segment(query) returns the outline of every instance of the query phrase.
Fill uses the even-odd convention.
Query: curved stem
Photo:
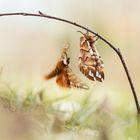
[[[28,13],[22,13],[24,12],[16,13],[6,13],[0,14],[0,16],[12,16],[16,15],[29,16],[39,17],[52,19],[64,22],[78,27],[84,29],[97,36],[109,46],[116,52],[120,59],[124,68],[126,74],[128,79],[128,81],[130,85],[132,91],[136,106],[137,110],[137,113],[140,114],[140,108],[138,99],[133,83],[127,67],[122,55],[120,51],[121,50],[115,47],[108,41],[100,35],[84,26],[81,25],[77,23],[64,19],[52,16],[50,16],[39,11],[38,14]]]

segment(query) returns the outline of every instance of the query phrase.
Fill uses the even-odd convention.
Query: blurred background
[[[11,85],[23,87],[29,85],[36,86],[43,82],[43,76],[54,68],[64,44],[69,43],[70,47],[69,54],[71,58],[71,66],[74,72],[82,78],[85,77],[79,73],[78,66],[77,67],[79,50],[79,39],[81,35],[75,31],[79,30],[84,31],[74,26],[68,24],[53,20],[41,18],[33,17],[12,16],[10,17],[0,17],[0,64],[4,69],[1,78],[10,83]],[[20,1],[14,0],[0,0],[0,13],[11,12],[26,12],[37,13],[39,10],[46,14],[61,17],[76,22],[93,30],[101,35],[122,51],[135,86],[138,93],[140,92],[139,88],[140,84],[139,72],[140,68],[139,61],[140,19],[139,13],[140,5],[140,0],[135,0],[131,1],[125,0],[108,0],[104,1],[94,0],[83,1],[77,0],[66,1],[62,0],[57,1],[55,0],[29,0]],[[93,89],[97,87],[100,91],[108,93],[113,90],[115,92],[113,96],[115,96],[119,93],[124,95],[124,97],[132,98],[130,88],[122,66],[118,57],[106,44],[99,40],[96,45],[105,63],[105,80],[103,83],[93,82],[86,79],[86,82],[90,84]]]
[[[77,33],[78,30],[85,31],[71,25],[62,22],[49,19],[34,17],[12,16],[8,17],[0,17],[0,65],[3,66],[3,71],[1,75],[1,80],[5,81],[11,85],[12,87],[24,89],[26,87],[38,87],[43,84],[50,89],[52,88],[51,84],[56,82],[54,80],[45,82],[43,78],[45,74],[51,71],[54,67],[60,55],[60,53],[64,45],[68,43],[70,44],[69,56],[71,57],[71,66],[75,74],[76,74],[88,84],[90,85],[91,90],[99,102],[101,97],[112,99],[110,101],[117,108],[121,108],[126,102],[126,109],[124,106],[124,110],[136,112],[135,105],[126,75],[117,54],[103,42],[99,40],[96,46],[105,63],[105,81],[101,83],[90,81],[81,74],[78,69],[79,41],[81,34]],[[139,97],[140,97],[140,79],[139,75],[140,67],[139,61],[140,57],[139,53],[140,27],[140,0],[101,0],[87,0],[89,1],[73,0],[69,1],[63,0],[26,0],[22,1],[12,0],[0,0],[0,13],[19,12],[37,13],[40,11],[46,14],[70,20],[85,26],[101,35],[116,47],[121,49],[123,55],[127,65]]]

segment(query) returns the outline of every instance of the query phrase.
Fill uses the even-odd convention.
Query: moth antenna
[[[96,42],[99,38],[98,34],[94,36],[97,37],[96,40]]]
[[[97,37],[96,40],[96,42],[99,38],[100,39],[98,35],[98,33],[97,33],[92,37]]]
[[[76,31],[78,32],[85,36],[87,34],[85,34],[81,31]]]

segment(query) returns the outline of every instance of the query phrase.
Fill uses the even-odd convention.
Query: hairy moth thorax
[[[104,70],[104,64],[102,59],[97,50],[95,46],[95,44],[98,38],[97,36],[93,36],[89,35],[89,34],[88,30],[86,34],[81,33],[84,35],[80,38],[80,49],[79,64],[79,68],[82,73],[88,78],[91,80],[95,81],[96,80],[102,82],[104,79],[104,73],[103,68]]]
[[[70,59],[67,54],[68,47],[64,47],[66,48],[63,48],[63,50],[61,54],[61,56],[54,69],[55,70],[52,70],[49,74],[48,73],[45,77],[46,80],[50,79],[56,76],[56,83],[62,87],[69,87],[67,88],[75,87],[79,88],[88,89],[89,87],[87,85],[77,78],[75,74],[73,74],[73,73],[69,66],[70,60]]]

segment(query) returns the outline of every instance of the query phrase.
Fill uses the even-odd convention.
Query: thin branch
[[[135,90],[134,85],[133,83],[130,75],[128,69],[124,60],[121,52],[120,49],[119,49],[115,47],[107,40],[100,35],[86,27],[74,22],[64,19],[52,16],[50,16],[39,11],[38,14],[28,13],[22,13],[24,12],[16,13],[6,13],[0,14],[1,18],[3,16],[12,16],[16,15],[29,16],[39,17],[52,19],[64,22],[78,27],[84,29],[97,36],[109,46],[116,52],[120,59],[122,63],[124,69],[126,73],[128,80],[129,83],[132,91],[136,106],[137,110],[137,113],[140,114],[140,108],[138,98]]]

